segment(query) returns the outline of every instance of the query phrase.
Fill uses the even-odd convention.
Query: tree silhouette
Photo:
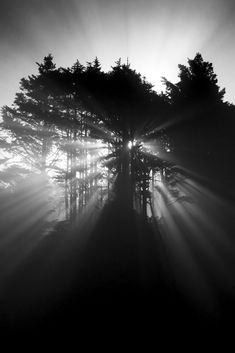
[[[2,126],[12,139],[9,143],[5,142],[5,148],[23,157],[29,164],[43,173],[47,173],[50,169],[54,169],[54,178],[64,187],[66,217],[72,219],[87,204],[94,193],[100,196],[109,193],[112,181],[115,179],[114,189],[118,198],[127,209],[132,209],[133,205],[147,217],[147,207],[151,207],[152,197],[150,189],[154,189],[155,174],[160,173],[163,179],[168,180],[170,174],[174,176],[171,163],[164,159],[165,153],[172,151],[171,138],[176,138],[171,133],[180,120],[197,121],[226,110],[230,112],[232,108],[222,102],[226,90],[219,88],[212,64],[203,60],[202,56],[198,53],[193,60],[188,59],[188,66],[179,65],[179,82],[174,84],[164,78],[167,93],[159,95],[153,90],[153,86],[139,73],[132,69],[129,63],[125,64],[118,60],[109,72],[103,72],[98,57],[84,66],[78,60],[69,68],[56,68],[51,54],[45,57],[42,63],[37,63],[39,73],[20,80],[21,93],[17,93],[13,108],[4,107],[2,113],[3,119]],[[104,157],[99,153],[100,143],[107,153]],[[184,130],[181,123],[179,127],[185,136],[190,136],[190,132]],[[57,164],[59,153],[63,156],[64,164]],[[106,177],[105,188],[102,184]]]
[[[219,88],[212,64],[205,62],[199,53],[185,66],[179,64],[179,82],[173,83],[165,79],[166,93],[158,95],[151,84],[128,64],[118,60],[108,72],[104,72],[97,57],[83,66],[78,60],[70,67],[56,67],[53,58],[50,54],[37,64],[38,72],[21,80],[20,87],[12,107],[3,106],[0,127],[0,193],[1,253],[0,260],[4,282],[8,286],[4,292],[4,307],[10,308],[10,322],[24,323],[14,312],[25,315],[40,321],[39,326],[32,325],[33,332],[46,326],[51,335],[51,328],[63,332],[63,323],[74,325],[79,317],[87,319],[108,312],[108,321],[117,314],[121,318],[128,312],[139,323],[142,317],[146,323],[146,301],[148,311],[158,315],[160,325],[168,323],[173,317],[173,327],[183,313],[186,322],[202,317],[197,304],[191,316],[191,302],[185,304],[185,293],[191,293],[186,280],[193,273],[192,289],[198,291],[200,299],[206,294],[202,307],[209,302],[207,294],[213,293],[217,283],[213,268],[218,269],[222,285],[230,282],[230,273],[223,270],[230,264],[229,240],[233,229],[225,223],[233,217],[234,191],[234,106],[223,102],[225,92]],[[220,193],[213,194],[216,182],[223,197],[220,205]],[[222,254],[229,254],[228,264],[223,262]],[[206,276],[201,276],[200,268],[206,271]],[[222,247],[222,253],[218,252],[216,244]],[[217,216],[221,223],[212,223]],[[229,278],[229,282],[223,280],[224,275]],[[230,198],[225,198],[225,189]],[[58,212],[62,207],[62,217]]]
[[[179,69],[179,73],[178,76],[180,80],[175,84],[169,81],[165,78],[162,79],[166,87],[166,96],[171,104],[175,104],[180,109],[193,109],[197,114],[197,112],[207,108],[212,108],[222,103],[226,89],[220,89],[218,85],[217,75],[214,72],[212,63],[204,61],[201,54],[197,53],[194,59],[188,59],[188,66],[182,65],[178,65]]]
[[[175,84],[163,77],[166,88],[165,98],[170,104],[171,110],[169,122],[168,134],[174,142],[176,157],[183,161],[190,171],[200,171],[201,177],[205,177],[218,183],[217,188],[221,188],[226,179],[226,184],[232,187],[229,175],[233,172],[231,151],[233,147],[232,139],[234,122],[232,117],[234,106],[224,101],[225,89],[221,89],[218,84],[217,76],[214,71],[212,63],[204,61],[201,54],[197,53],[194,59],[188,59],[188,65],[179,65],[179,81]],[[229,173],[223,173],[226,169]]]

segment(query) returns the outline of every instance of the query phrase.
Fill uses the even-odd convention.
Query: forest
[[[155,216],[153,191],[156,187],[155,181],[159,178],[170,186],[179,171],[174,160],[174,150],[177,154],[177,135],[185,133],[184,140],[190,136],[190,130],[194,130],[195,137],[200,139],[199,149],[203,149],[203,155],[219,153],[217,142],[209,139],[216,137],[214,133],[215,127],[219,130],[225,126],[229,135],[231,121],[234,111],[234,105],[222,101],[226,90],[219,88],[212,64],[204,61],[201,55],[197,54],[193,60],[188,60],[188,67],[179,64],[179,82],[174,84],[163,78],[166,89],[165,93],[157,94],[150,83],[132,68],[130,64],[122,64],[120,58],[109,73],[103,72],[97,58],[85,66],[78,61],[70,68],[57,68],[50,53],[41,64],[37,63],[39,75],[32,75],[22,79],[20,83],[20,93],[17,92],[13,107],[3,106],[2,111],[1,136],[1,191],[12,191],[20,187],[21,183],[33,175],[42,175],[46,181],[47,176],[63,190],[63,199],[64,219],[72,221],[86,205],[92,197],[102,201],[110,197],[112,191],[116,190],[116,196],[125,195],[125,206],[133,207],[147,217]],[[217,138],[223,146],[225,136],[221,135]]]
[[[78,314],[88,312],[76,304],[78,297],[85,302],[91,312],[101,315],[100,305],[106,308],[106,316],[115,300],[115,316],[123,307],[131,309],[131,316],[137,318],[135,307],[143,296],[150,298],[148,311],[155,301],[154,296],[161,298],[171,314],[166,314],[165,309],[151,308],[163,320],[172,321],[173,311],[178,318],[178,303],[183,304],[185,316],[188,308],[179,293],[185,293],[190,285],[184,282],[180,290],[172,289],[171,277],[167,258],[178,251],[175,264],[171,263],[170,268],[178,265],[181,252],[178,247],[176,239],[180,233],[195,238],[199,233],[202,240],[203,255],[198,255],[200,264],[211,275],[212,267],[216,268],[216,282],[221,283],[222,274],[220,264],[214,256],[210,265],[206,262],[212,245],[218,250],[223,248],[223,257],[233,258],[230,244],[234,227],[233,206],[235,195],[234,181],[235,105],[224,100],[225,88],[220,88],[212,63],[205,61],[199,52],[193,59],[188,59],[187,65],[178,64],[178,83],[173,83],[163,76],[164,92],[157,93],[151,83],[127,63],[117,60],[108,72],[104,72],[98,57],[84,65],[77,60],[71,67],[57,67],[51,54],[44,57],[42,63],[36,63],[38,72],[20,80],[20,88],[11,106],[3,106],[0,127],[0,220],[1,228],[0,255],[0,276],[7,282],[6,310],[21,312],[19,306],[25,306],[24,320],[34,309],[38,322],[45,327],[45,320],[39,314],[41,306],[52,309],[63,298],[65,304],[62,317],[71,318],[70,309]],[[198,281],[192,291],[205,294],[207,286]],[[166,255],[164,242],[172,235],[172,250]],[[23,282],[28,290],[33,282],[35,288],[29,297],[20,287]],[[195,240],[186,239],[193,253],[197,253],[198,246]],[[58,309],[53,309],[50,319],[53,325],[58,318]],[[231,260],[228,278],[229,287],[235,261]],[[182,255],[182,268],[188,268],[187,256]],[[135,298],[130,305],[123,292]],[[143,319],[147,315],[142,304],[140,311]],[[229,239],[226,243],[220,228]],[[21,299],[14,299],[17,291]]]

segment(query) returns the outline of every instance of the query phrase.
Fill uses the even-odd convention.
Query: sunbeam
[[[57,337],[67,329],[72,333],[81,334],[84,329],[92,336],[91,324],[103,334],[120,332],[120,328],[134,329],[141,337],[144,330],[160,336],[162,331],[169,336],[176,331],[184,335],[189,331],[195,333],[199,327],[215,329],[235,315],[234,291],[235,285],[235,243],[234,238],[235,220],[234,155],[234,105],[226,101],[235,83],[222,87],[232,76],[232,66],[223,51],[231,58],[235,53],[231,46],[234,9],[231,0],[221,3],[217,0],[179,1],[168,0],[124,1],[115,2],[88,0],[32,1],[24,0],[10,7],[6,0],[2,0],[0,15],[0,37],[3,47],[3,59],[1,69],[6,68],[4,91],[0,98],[5,100],[1,110],[0,130],[0,327],[7,331],[43,333],[43,329],[55,332]],[[9,85],[14,87],[12,76],[20,82],[18,92],[9,106]],[[100,325],[100,318],[104,319],[106,326]],[[228,65],[221,64],[222,57]],[[214,63],[219,76],[214,71]]]
[[[159,225],[162,236],[163,251],[167,252],[167,264],[169,267],[168,271],[172,272],[174,285],[181,290],[189,301],[193,299],[198,307],[202,307],[209,312],[216,312],[219,299],[219,292],[231,293],[234,286],[234,262],[233,258],[234,250],[234,243],[229,233],[232,230],[229,224],[225,224],[226,218],[230,219],[229,213],[233,212],[230,205],[228,204],[205,187],[190,179],[184,179],[177,187],[183,196],[178,195],[177,197],[172,196],[172,191],[159,179],[155,186],[158,191],[157,195],[153,192],[154,198],[153,202],[157,205],[156,209],[152,209],[153,216],[161,219]]]

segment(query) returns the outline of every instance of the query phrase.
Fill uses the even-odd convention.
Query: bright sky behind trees
[[[235,31],[235,6],[232,0],[221,1],[217,0],[158,0],[122,0],[118,1],[106,0],[1,0],[0,7],[0,71],[1,75],[0,86],[0,105],[11,104],[18,89],[20,79],[37,70],[35,62],[41,62],[43,57],[49,53],[53,53],[57,65],[70,66],[78,59],[83,63],[97,56],[101,62],[104,70],[108,70],[120,56],[124,62],[128,59],[133,68],[145,75],[159,93],[163,89],[160,78],[164,76],[173,82],[177,81],[178,64],[186,64],[188,58],[193,58],[197,52],[202,53],[204,59],[213,63],[215,71],[218,76],[219,85],[226,88],[225,100],[235,103],[235,82],[231,79],[235,73],[235,49],[233,44]]]

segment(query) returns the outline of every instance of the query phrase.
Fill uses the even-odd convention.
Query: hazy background
[[[226,100],[235,103],[235,48],[234,44],[235,24],[235,2],[231,0],[131,0],[25,0],[18,1],[11,0],[0,0],[0,106],[13,103],[15,93],[18,89],[20,79],[37,71],[36,61],[41,62],[45,55],[52,53],[58,66],[70,66],[78,59],[83,63],[90,61],[96,56],[100,59],[102,66],[106,72],[120,56],[125,62],[128,58],[133,68],[145,75],[149,81],[155,85],[155,89],[159,92],[163,89],[161,82],[161,76],[165,76],[173,82],[177,81],[178,70],[177,65],[186,63],[188,58],[193,58],[198,51],[202,53],[204,59],[213,63],[215,72],[218,76],[220,86],[226,88]]]

